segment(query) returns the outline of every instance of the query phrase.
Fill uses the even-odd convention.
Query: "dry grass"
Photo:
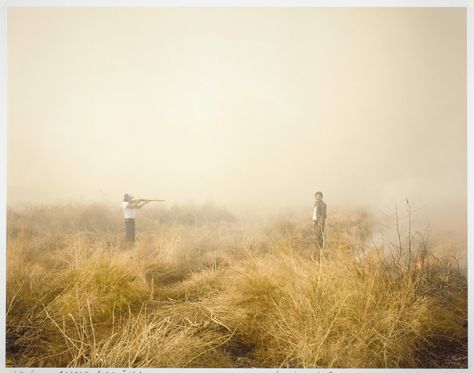
[[[207,217],[205,208],[194,207],[191,212],[179,207],[164,214],[148,212],[149,222],[138,227],[140,243],[130,250],[122,241],[121,223],[112,210],[102,206],[62,206],[9,210],[7,265],[7,361],[9,366],[143,367],[449,367],[455,357],[458,367],[467,367],[467,302],[466,279],[453,263],[431,255],[426,241],[419,235],[398,244],[374,247],[368,241],[374,221],[364,212],[347,213],[329,220],[325,254],[321,261],[315,256],[311,228],[301,218],[275,219],[260,228],[247,226],[222,209],[212,207]]]

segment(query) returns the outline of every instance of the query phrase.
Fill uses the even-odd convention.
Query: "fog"
[[[427,222],[465,230],[467,193],[466,134],[466,10],[461,8],[303,9],[258,9],[176,8],[160,9],[10,8],[8,20],[8,204],[103,200],[119,204],[125,191],[144,198],[164,198],[169,204],[210,202],[234,209],[251,207],[283,209],[290,207],[311,209],[314,192],[322,190],[329,209],[359,206],[383,212],[408,198]]]

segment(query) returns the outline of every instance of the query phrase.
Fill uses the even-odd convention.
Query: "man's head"
[[[125,193],[123,197],[123,201],[128,202],[132,200],[133,200],[133,195],[130,193]]]
[[[318,201],[322,200],[323,196],[322,192],[319,191],[315,193],[315,199],[318,203]]]

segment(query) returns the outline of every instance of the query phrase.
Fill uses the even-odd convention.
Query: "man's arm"
[[[143,200],[139,200],[142,201],[138,203],[136,209],[140,209],[141,208],[145,205],[151,201]]]
[[[140,199],[138,200],[134,200],[136,201],[129,202],[127,207],[133,209],[139,209],[143,207],[145,205],[151,201],[149,201],[144,200]]]

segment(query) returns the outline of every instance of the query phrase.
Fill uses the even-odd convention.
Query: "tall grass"
[[[354,212],[332,217],[327,226],[326,248],[321,259],[316,254],[311,228],[300,218],[276,219],[259,227],[251,227],[223,210],[215,208],[206,217],[206,208],[193,207],[190,212],[180,207],[169,211],[157,220],[139,226],[139,243],[131,249],[122,240],[121,223],[106,206],[43,207],[9,211],[7,253],[7,364],[11,366],[130,367],[450,367],[467,367],[467,302],[466,279],[453,263],[432,255],[424,236],[411,233],[397,244],[370,244],[370,233],[375,221],[365,212]]]

